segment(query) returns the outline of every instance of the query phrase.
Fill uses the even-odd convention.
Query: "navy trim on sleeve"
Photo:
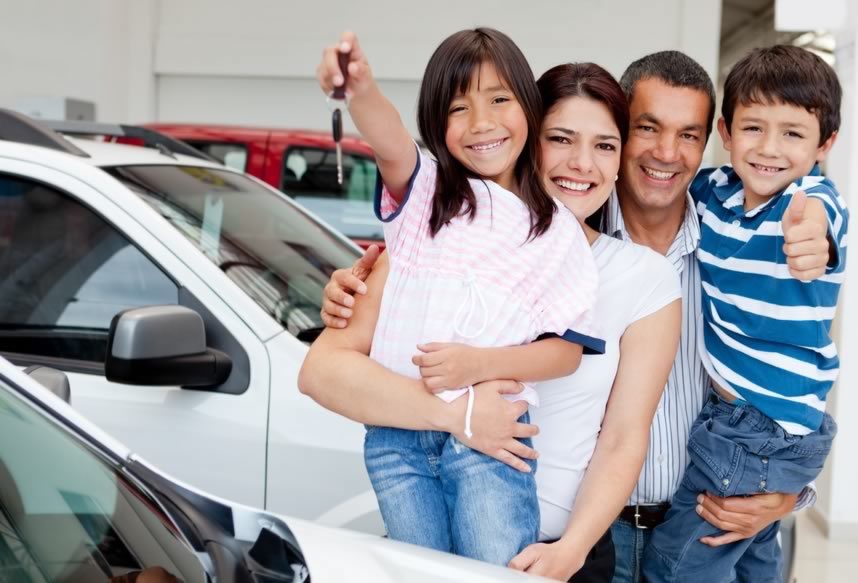
[[[417,152],[417,160],[415,168],[407,184],[406,191],[401,202],[396,210],[389,217],[385,218],[381,216],[381,199],[384,186],[380,172],[377,169],[376,176],[376,182],[373,206],[374,212],[377,218],[383,222],[391,222],[399,215],[405,206],[408,200],[415,181],[421,167],[421,158],[419,148],[415,145]]]
[[[583,354],[596,355],[600,355],[605,353],[605,341],[600,339],[584,335],[568,329],[562,336],[554,333],[545,333],[536,338],[536,341],[552,338],[560,338],[569,342],[583,345]]]

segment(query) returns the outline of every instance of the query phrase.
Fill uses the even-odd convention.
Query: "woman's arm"
[[[582,345],[557,338],[549,338],[518,346],[482,348],[455,343],[433,343],[417,346],[421,352],[411,360],[419,367],[425,386],[433,391],[456,389],[493,379],[511,379],[537,382],[566,376],[575,372],[580,364],[583,351]]]
[[[383,254],[367,280],[366,294],[355,297],[354,312],[346,328],[325,330],[313,344],[300,371],[298,382],[300,390],[328,409],[356,421],[368,424],[418,430],[439,430],[452,433],[462,442],[521,471],[530,471],[530,467],[520,458],[533,459],[537,453],[515,438],[534,436],[538,428],[517,421],[526,409],[526,402],[510,403],[502,395],[520,392],[518,384],[512,381],[495,381],[475,386],[475,403],[471,424],[474,438],[468,439],[463,435],[466,399],[458,399],[449,405],[425,390],[420,380],[408,378],[390,371],[368,357],[370,346],[380,307],[382,293],[388,270],[387,257]]]
[[[675,357],[679,339],[681,316],[681,300],[676,300],[660,310],[635,322],[627,328],[620,343],[620,361],[595,450],[580,488],[564,535],[556,543],[531,545],[512,560],[511,567],[565,581],[581,568],[589,551],[616,519],[638,480],[648,445],[648,432]]]
[[[317,69],[317,77],[324,92],[329,95],[335,87],[343,86],[343,73],[346,73],[346,93],[349,99],[349,113],[359,132],[373,149],[379,171],[391,195],[399,197],[405,193],[408,182],[417,164],[417,154],[413,141],[398,112],[391,102],[384,96],[374,79],[367,59],[360,46],[354,33],[344,32],[338,43],[324,50],[322,61]],[[348,53],[347,71],[342,71],[339,62],[340,54]]]

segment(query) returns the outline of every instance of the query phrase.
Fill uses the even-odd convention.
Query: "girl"
[[[372,343],[371,357],[390,370],[422,381],[447,402],[467,393],[464,434],[471,438],[470,420],[474,396],[472,386],[492,374],[522,381],[536,381],[570,374],[577,368],[584,346],[596,351],[603,350],[589,313],[595,300],[597,273],[586,239],[574,216],[547,194],[538,171],[541,104],[533,76],[523,55],[508,37],[489,28],[458,32],[442,42],[429,61],[420,90],[418,118],[421,135],[437,163],[420,153],[390,102],[381,94],[354,35],[344,34],[339,45],[326,50],[317,74],[325,92],[346,83],[350,114],[359,131],[375,150],[381,180],[375,210],[383,222],[391,269]],[[369,427],[365,438],[365,462],[390,537],[503,565],[538,536],[539,515],[532,472],[523,474],[498,461],[470,449],[446,432]],[[528,386],[514,398],[537,404],[536,392]],[[339,53],[349,53],[348,74],[339,70]]]
[[[625,503],[638,478],[647,447],[650,424],[676,351],[681,314],[679,281],[671,263],[647,248],[599,234],[593,226],[611,192],[620,164],[620,143],[625,143],[629,128],[628,110],[622,90],[608,72],[593,63],[554,66],[538,82],[545,113],[541,136],[542,172],[548,190],[577,216],[592,247],[601,282],[595,312],[606,342],[604,356],[584,356],[576,374],[539,385],[541,406],[533,411],[532,420],[541,428],[533,443],[540,453],[540,470],[536,476],[541,515],[540,542],[530,546],[509,563],[514,568],[561,580],[588,581],[611,582],[615,556],[608,528]],[[383,254],[359,300],[346,330],[330,329],[313,346],[305,365],[303,389],[329,408],[358,421],[414,428],[442,427],[462,435],[457,426],[463,407],[453,412],[433,405],[433,399],[402,377],[378,370],[366,355],[379,308],[379,289],[389,268]],[[514,465],[530,455],[515,438],[534,426],[512,424],[518,412],[498,394],[514,389],[514,383],[494,381],[478,385],[474,415],[475,439],[466,441],[473,447]],[[346,295],[364,285],[347,270],[339,270],[326,288],[325,321],[338,329]],[[374,259],[370,253],[360,263],[365,278]],[[367,406],[380,401],[386,405],[377,409]]]

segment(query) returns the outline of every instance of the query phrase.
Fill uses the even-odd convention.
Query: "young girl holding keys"
[[[327,93],[345,80],[338,63],[339,53],[349,53],[346,87],[351,118],[375,151],[380,177],[375,206],[383,225],[391,264],[370,353],[374,360],[385,367],[423,383],[447,402],[467,394],[468,406],[463,423],[469,436],[474,384],[492,378],[538,381],[570,375],[578,366],[584,347],[600,353],[604,348],[591,318],[599,277],[587,241],[573,214],[548,195],[539,173],[541,101],[530,67],[514,43],[500,32],[484,28],[458,32],[442,42],[429,61],[420,90],[418,116],[421,136],[437,162],[419,152],[394,107],[380,92],[355,36],[346,32],[339,44],[326,50],[317,75]],[[365,460],[389,537],[502,565],[538,537],[539,516],[534,477],[466,447],[448,433],[368,426],[365,442]],[[537,405],[537,393],[527,385],[515,398]]]

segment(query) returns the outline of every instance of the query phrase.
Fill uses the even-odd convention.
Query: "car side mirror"
[[[232,362],[227,354],[207,347],[204,322],[198,312],[182,306],[148,306],[124,310],[113,317],[109,333],[105,370],[106,379],[115,382],[138,385],[177,385],[185,387],[206,387],[219,385],[226,381],[232,369]]]
[[[70,385],[67,377],[65,373],[59,370],[39,365],[34,365],[25,369],[23,372],[31,377],[37,382],[65,401],[70,404]]]

